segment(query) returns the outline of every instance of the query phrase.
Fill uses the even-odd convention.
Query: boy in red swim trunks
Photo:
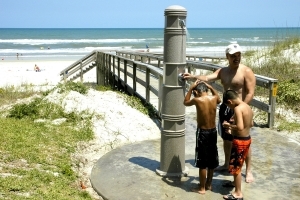
[[[250,129],[253,125],[253,112],[250,106],[246,103],[241,100],[238,95],[234,90],[227,90],[223,95],[223,102],[229,107],[234,110],[234,121],[232,124],[226,121],[222,124],[228,133],[233,135],[233,139],[230,158],[229,167],[229,172],[234,176],[234,180],[235,190],[232,194],[229,194],[222,197],[225,199],[235,199],[242,200],[243,196],[241,190],[241,169],[248,153],[251,144]]]
[[[195,105],[197,112],[197,128],[196,135],[195,162],[195,166],[199,168],[200,187],[192,189],[192,191],[201,194],[205,194],[205,190],[211,190],[211,187],[214,169],[219,165],[218,151],[217,146],[217,133],[215,119],[216,121],[216,112],[217,104],[221,102],[221,100],[217,92],[213,88],[213,87],[204,82],[197,80],[190,88],[185,97],[184,104],[186,106],[190,106]],[[208,95],[208,89],[211,91],[212,95]],[[194,98],[190,99],[193,92]]]

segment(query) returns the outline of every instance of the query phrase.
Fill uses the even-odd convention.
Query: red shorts
[[[232,143],[232,147],[231,152],[229,166],[229,173],[235,175],[239,174],[240,172],[249,150],[251,142],[251,138],[250,136],[246,137],[238,137],[234,136]]]

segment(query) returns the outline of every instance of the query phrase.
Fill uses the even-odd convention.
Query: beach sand
[[[0,71],[1,69],[0,78],[0,87],[12,86],[20,86],[26,84],[31,84],[37,86],[49,86],[49,87],[57,85],[60,81],[61,77],[59,75],[62,70],[73,64],[77,60],[39,60],[35,61],[31,60],[14,60],[16,61],[8,60],[0,60]],[[84,75],[84,82],[96,82],[96,74],[95,69],[88,72]],[[35,63],[39,67],[41,71],[39,72],[34,71]]]
[[[0,87],[4,87],[10,85],[19,86],[23,84],[44,85],[56,85],[60,80],[59,74],[61,70],[67,67],[75,61],[70,60],[68,61],[23,61],[25,60],[10,61],[0,60],[0,67],[1,71],[0,76]],[[34,71],[35,63],[42,70],[39,72]]]

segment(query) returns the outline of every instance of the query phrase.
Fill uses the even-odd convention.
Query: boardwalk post
[[[186,62],[186,16],[187,12],[185,8],[177,5],[173,5],[165,9],[164,49],[164,68],[162,92],[162,107],[161,114],[162,120],[161,145],[160,166],[156,171],[157,174],[161,176],[186,176],[188,172],[188,168],[185,165],[185,107],[183,103],[185,92],[185,82],[179,78],[179,74],[184,73]]]
[[[80,66],[80,81],[83,82],[83,63],[81,59]]]
[[[269,128],[273,128],[274,124],[275,112],[276,99],[277,93],[278,84],[277,81],[274,81],[273,83],[272,81],[269,87],[269,99],[270,111],[268,113],[268,126]]]

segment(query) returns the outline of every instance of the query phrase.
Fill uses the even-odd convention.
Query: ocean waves
[[[145,43],[145,41],[151,42],[149,41],[154,40],[161,40],[159,39],[75,39],[72,40],[68,39],[0,39],[0,44],[3,43],[16,45],[20,44],[25,45],[44,45],[46,46],[56,44],[70,44],[74,43],[79,44],[99,44],[118,43]]]
[[[148,46],[151,52],[163,52],[164,42],[164,29],[160,28],[144,28],[124,29],[119,29],[0,29],[0,58],[16,58],[17,54],[21,56],[29,58],[46,57],[83,56],[95,50],[106,51],[125,50],[146,51]],[[256,49],[268,46],[274,42],[291,35],[299,35],[300,29],[256,28],[188,28],[186,36],[186,52],[196,54],[223,55],[227,45],[231,43],[239,43],[245,51],[249,49]]]

